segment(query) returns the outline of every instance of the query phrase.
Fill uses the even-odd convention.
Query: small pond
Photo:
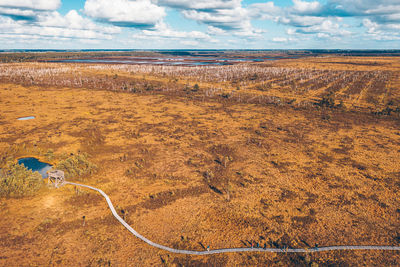
[[[26,120],[35,119],[35,117],[33,116],[29,116],[25,117],[21,117],[16,120]]]
[[[37,171],[38,172],[42,175],[43,178],[47,178],[47,174],[46,172],[53,166],[49,164],[42,162],[35,158],[31,157],[26,157],[28,158],[24,158],[18,159],[18,164],[22,164],[27,168],[33,171],[33,172]]]

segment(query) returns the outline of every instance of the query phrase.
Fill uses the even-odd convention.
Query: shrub
[[[322,97],[322,98],[318,103],[318,105],[322,107],[326,107],[331,108],[335,106],[335,97],[333,92],[331,92],[326,95]]]
[[[64,160],[61,161],[56,164],[56,169],[64,170],[65,174],[65,178],[68,178],[77,177],[94,173],[97,168],[97,166],[89,161],[86,154],[84,153],[80,153],[82,154],[74,154]]]
[[[43,184],[43,179],[41,175],[37,172],[33,172],[29,170],[24,166],[19,164],[12,161],[9,161],[4,168],[0,170],[0,197],[19,197],[23,196],[32,195],[37,191],[38,191]]]
[[[48,150],[45,154],[45,156],[48,161],[52,161],[54,158],[55,157],[54,152],[52,149],[48,149]]]
[[[211,170],[207,169],[203,174],[203,178],[204,177],[206,182],[209,183],[210,183],[210,181],[214,178],[214,174]]]
[[[220,95],[223,99],[224,98],[228,99],[230,96],[230,94],[228,93],[223,93]]]

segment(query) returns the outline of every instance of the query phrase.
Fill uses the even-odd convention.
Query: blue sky
[[[80,49],[84,48],[133,49],[265,49],[374,49],[400,48],[400,0],[328,0],[312,1],[294,0],[272,1],[244,0],[67,0],[0,0],[0,49],[38,48],[43,49]]]

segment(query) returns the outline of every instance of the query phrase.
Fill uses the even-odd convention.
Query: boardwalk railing
[[[134,235],[138,238],[150,245],[154,247],[174,253],[186,254],[195,255],[206,255],[223,253],[236,252],[262,252],[285,253],[307,253],[327,251],[342,250],[385,250],[400,251],[400,246],[333,246],[323,247],[301,248],[233,248],[227,248],[201,251],[187,250],[176,249],[165,246],[154,242],[148,239],[140,234],[136,231],[119,216],[114,207],[109,197],[101,190],[97,188],[91,186],[70,182],[64,182],[65,185],[73,185],[88,188],[94,190],[98,192],[105,198],[110,209],[114,217],[126,228]]]

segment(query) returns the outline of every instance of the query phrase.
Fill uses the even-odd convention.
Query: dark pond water
[[[26,120],[35,119],[35,117],[33,116],[29,116],[25,117],[21,117],[16,120]]]
[[[26,157],[28,158],[24,158],[18,159],[18,164],[22,164],[27,168],[33,171],[37,171],[41,174],[43,178],[47,178],[47,174],[46,172],[53,166],[49,164],[42,162],[35,158],[31,157]]]

